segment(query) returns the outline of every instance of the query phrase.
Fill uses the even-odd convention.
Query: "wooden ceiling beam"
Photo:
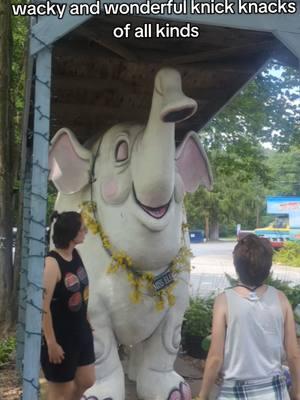
[[[154,66],[156,68],[163,65],[179,67],[181,65],[187,65],[196,69],[200,68],[204,71],[216,70],[215,71],[250,73],[254,71],[252,63],[252,54],[259,52],[269,52],[274,51],[274,55],[283,51],[284,47],[275,39],[266,41],[258,43],[253,43],[246,45],[230,47],[228,48],[202,52],[196,54],[194,53],[182,55],[178,57],[174,57],[162,58],[162,52],[147,50],[140,49],[135,51],[135,57],[140,61],[139,66],[143,63]],[[55,48],[54,57],[58,63],[62,60],[66,60],[68,57],[85,58],[92,58],[97,62],[108,64],[115,61],[120,60],[119,56],[103,47],[97,48],[88,46],[82,41],[76,45],[72,40],[68,42],[62,42]],[[251,62],[245,60],[247,57],[247,51],[251,53]]]
[[[138,61],[138,60],[134,53],[129,50],[128,49],[128,48],[120,44],[117,39],[113,40],[108,38],[100,37],[90,30],[85,28],[79,28],[78,32],[83,36],[94,42],[102,47],[106,48],[119,56],[124,59],[128,61]]]
[[[210,61],[225,58],[225,57],[240,56],[240,54],[255,53],[260,52],[265,50],[269,52],[280,45],[276,39],[255,43],[251,43],[247,45],[239,46],[234,46],[222,49],[214,50],[210,51],[202,52],[195,54],[185,55],[172,58],[168,60],[174,63],[181,64],[189,64],[202,61]],[[166,60],[162,60],[163,63]]]
[[[128,112],[127,108],[117,104],[113,105],[106,105],[101,104],[97,105],[83,104],[75,104],[54,102],[52,105],[53,115],[54,118],[64,119],[65,117],[70,119],[77,120],[75,119],[94,120],[92,121],[102,120],[107,118],[111,119],[115,119],[116,123],[126,121],[128,120],[128,115],[131,115],[132,109]],[[147,116],[149,112],[149,108],[142,107],[138,109],[137,117],[143,119],[143,116]]]
[[[55,48],[54,58],[58,66],[62,62],[70,57],[85,58],[89,57],[93,59],[95,63],[103,63],[107,64],[115,62],[119,59],[116,55],[109,53],[106,49],[102,48],[97,49],[93,48],[72,46],[67,44],[61,44]],[[191,68],[199,72],[199,68],[202,72],[208,71],[221,71],[231,73],[246,73],[253,72],[254,69],[251,63],[241,60],[207,61],[197,61],[192,64],[189,64],[189,69]],[[161,53],[153,53],[150,51],[146,53],[143,51],[137,51],[137,56],[143,63],[150,62],[150,65],[156,69],[162,65],[175,66],[180,66],[175,59],[170,58],[164,60],[164,64],[162,61]]]
[[[127,93],[136,94],[145,94],[145,89],[142,87],[134,86],[130,83],[123,80],[117,80],[96,78],[91,76],[78,77],[69,75],[60,75],[56,74],[53,79],[53,89],[55,94],[61,91],[62,92],[67,89],[68,90],[74,90],[74,92],[79,89],[83,89],[87,91],[93,93],[98,92],[100,93],[107,90],[125,94]]]
[[[237,29],[232,29],[214,26],[197,25],[200,29],[201,35],[197,38],[191,39],[187,42],[189,46],[199,47],[206,44],[211,47],[223,47],[230,46],[234,43],[240,45],[251,42],[265,40],[269,37],[273,37],[270,33],[266,32],[253,31]],[[113,21],[105,17],[97,17],[89,21],[86,26],[98,35],[98,36],[111,38],[113,27],[124,23],[124,19],[114,16]],[[135,48],[146,48],[153,47],[153,41],[143,41],[133,37],[123,39],[119,39],[119,42]],[[153,24],[161,23],[161,20],[149,18],[134,17],[130,16],[127,21],[131,23],[133,28],[141,25],[145,23],[155,25]],[[155,47],[163,49],[168,53],[170,46],[165,46],[165,42],[177,43],[185,48],[186,41],[179,41],[179,39],[163,38],[163,40],[155,39]],[[182,26],[186,24],[177,22],[172,24],[172,26]],[[76,36],[76,31],[74,31],[73,36]]]
[[[221,112],[224,107],[230,100],[236,92],[236,88],[241,86],[242,82],[235,82],[232,88],[231,92],[224,93],[223,99],[216,97],[215,102],[210,102],[203,106],[200,113],[196,113],[190,120],[190,125],[192,130],[199,131],[206,128],[207,123],[219,113]]]
[[[132,107],[130,110],[125,107],[111,107],[88,105],[80,105],[60,103],[52,104],[52,125],[59,126],[75,126],[75,127],[85,121],[89,121],[86,125],[99,126],[102,132],[103,122],[108,127],[107,122],[111,121],[109,126],[113,126],[115,124],[129,121],[133,121],[139,124],[146,124],[149,114],[149,107],[141,107],[143,108]],[[202,114],[201,110],[208,103],[198,102],[198,112],[200,117]],[[130,114],[131,116],[134,109],[135,118],[129,116]],[[220,98],[217,102],[221,100]]]
[[[66,91],[70,91],[69,97],[72,97],[72,91],[76,96],[76,91],[81,90],[79,89],[85,90],[90,93],[101,95],[102,92],[114,90],[114,96],[116,97],[121,96],[126,97],[126,93],[130,93],[130,99],[139,98],[145,98],[150,99],[152,95],[152,85],[148,85],[148,89],[142,86],[134,86],[128,82],[122,81],[115,81],[107,79],[97,79],[90,77],[86,77],[78,79],[78,77],[62,76],[56,75],[53,80],[53,94],[59,103],[60,96],[63,96]],[[219,88],[214,86],[210,87],[201,88],[201,86],[185,84],[184,87],[186,93],[191,97],[199,100],[200,101],[206,101],[211,100],[217,97],[220,98],[226,97],[226,93],[231,90],[230,87],[225,87]]]

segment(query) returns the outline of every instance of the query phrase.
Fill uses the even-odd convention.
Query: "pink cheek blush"
[[[102,195],[105,201],[109,201],[108,202],[113,200],[117,197],[118,191],[118,187],[117,183],[114,178],[111,178],[102,183],[101,188]]]

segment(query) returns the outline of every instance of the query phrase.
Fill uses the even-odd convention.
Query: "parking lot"
[[[235,272],[232,260],[232,252],[236,242],[232,241],[219,241],[217,242],[210,242],[195,244],[191,244],[191,249],[194,256],[191,261],[192,267],[190,285],[191,283],[190,290],[192,295],[197,295],[206,296],[214,292],[219,292],[230,285],[225,277],[225,273],[235,277]],[[273,276],[285,281],[289,281],[293,284],[300,284],[300,269],[285,266],[273,265],[272,270],[273,272]]]

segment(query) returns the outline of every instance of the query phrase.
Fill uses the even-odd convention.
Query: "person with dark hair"
[[[95,370],[94,365],[95,357],[92,330],[87,317],[88,293],[88,277],[81,258],[75,246],[83,242],[87,231],[79,213],[71,211],[59,214],[55,211],[50,219],[54,220],[52,239],[55,247],[46,257],[44,275],[44,285],[45,293],[44,297],[43,336],[41,351],[41,363],[44,374],[48,382],[47,400],[79,400],[85,391],[95,383]]]
[[[238,242],[233,251],[233,260],[239,280],[236,286],[217,296],[214,304],[212,333],[211,344],[206,363],[202,385],[198,400],[207,400],[219,373],[222,374],[223,379],[217,399],[222,400],[238,399],[257,400],[285,400],[290,399],[287,389],[286,380],[282,363],[286,357],[292,377],[292,400],[300,400],[300,354],[297,341],[293,311],[284,293],[263,283],[270,273],[273,252],[270,242],[253,234],[249,234]]]

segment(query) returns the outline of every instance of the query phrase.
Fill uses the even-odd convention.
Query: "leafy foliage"
[[[205,337],[209,335],[211,331],[212,321],[212,314],[214,299],[212,295],[211,297],[207,298],[195,297],[197,298],[191,298],[189,307],[185,313],[183,327],[182,332],[183,336],[188,335],[196,336]]]
[[[298,242],[285,242],[283,247],[275,254],[274,261],[276,263],[290,266],[295,267],[300,267],[300,243]]]
[[[300,173],[300,146],[298,147],[291,147],[288,152],[279,152],[269,151],[267,163],[268,167],[271,171],[272,175],[272,187],[269,194],[274,195],[287,195],[300,196],[300,183],[299,179]]]
[[[15,349],[16,347],[16,342],[15,337],[7,337],[9,338],[0,341],[0,368],[1,366],[1,365],[7,363],[9,360],[11,355]]]
[[[290,68],[280,66],[274,59],[243,91],[216,116],[201,134],[201,139],[204,143],[211,163],[213,167],[214,182],[214,190],[209,193],[200,188],[194,195],[188,195],[185,202],[187,210],[188,223],[193,228],[202,228],[210,226],[212,231],[218,229],[218,224],[229,226],[232,231],[238,222],[247,229],[252,229],[262,224],[260,219],[265,207],[265,196],[270,194],[279,195],[291,195],[299,193],[300,185],[298,181],[300,160],[300,81],[298,72]],[[267,152],[261,145],[265,143],[272,144],[273,148],[282,151],[275,156],[273,151]],[[212,238],[217,238],[215,234],[211,234]]]
[[[13,190],[16,197],[19,193],[20,183],[20,175],[21,145],[22,140],[21,135],[22,121],[25,104],[25,73],[27,58],[28,25],[29,21],[28,17],[20,16],[14,16],[12,19],[12,54],[11,77],[11,85],[10,94],[12,107],[11,108],[11,115],[12,143],[12,154],[13,164],[12,168],[13,184]],[[14,212],[14,224],[17,224],[18,214],[19,213],[17,200],[14,201],[16,206]]]
[[[272,277],[274,276],[270,275],[266,282],[267,284],[272,286],[283,292],[287,297],[293,309],[299,304],[300,304],[300,285],[292,286],[291,287],[289,282],[284,282],[279,279],[274,278]]]
[[[207,352],[208,352],[211,344],[211,335],[206,336],[202,341],[201,344],[202,349]]]
[[[214,148],[218,148],[225,144],[234,143],[241,136],[249,138],[253,143],[262,142],[270,142],[274,148],[282,150],[287,150],[290,146],[300,144],[300,80],[298,71],[292,68],[284,67],[281,66],[273,59],[259,75],[249,84],[240,93],[224,110],[213,119],[206,132],[206,144]]]
[[[17,295],[19,268],[17,264],[18,255],[15,256],[15,265],[12,269],[12,246],[13,242],[11,237],[12,227],[18,224],[19,215],[20,210],[18,198],[20,191],[20,178],[21,130],[22,116],[24,108],[24,86],[25,78],[24,67],[26,64],[25,58],[26,51],[27,25],[28,17],[12,17],[10,7],[10,1],[2,2],[0,14],[1,35],[1,47],[4,51],[0,59],[4,61],[1,66],[0,79],[0,85],[6,94],[0,101],[5,122],[1,128],[0,148],[2,149],[0,162],[1,168],[2,182],[0,190],[1,194],[1,202],[0,207],[2,216],[1,225],[2,236],[7,238],[7,244],[1,253],[0,268],[3,266],[3,275],[1,272],[1,280],[6,283],[3,290],[0,283],[0,322],[7,326],[15,323],[16,311],[16,303],[14,300]],[[10,294],[8,297],[5,290],[9,290]],[[2,47],[2,42],[6,44]]]
[[[47,207],[47,224],[50,225],[50,217],[54,210],[56,198],[57,196],[57,191],[53,184],[50,182],[49,181],[48,188]]]
[[[13,98],[14,106],[16,110],[16,117],[19,118],[22,113],[24,106],[24,88],[25,78],[26,56],[27,46],[28,24],[28,18],[21,16],[14,16],[12,19],[13,48],[12,61],[12,94]]]
[[[254,146],[245,139],[241,139],[234,144],[228,146],[227,150],[213,150],[209,152],[210,163],[213,167],[214,183],[213,191],[209,192],[200,187],[195,194],[186,196],[185,203],[187,211],[188,223],[191,228],[204,228],[204,222],[206,217],[211,224],[215,219],[220,223],[228,226],[232,225],[234,230],[237,223],[240,223],[250,229],[254,229],[257,222],[257,210],[260,212],[264,204],[265,196],[265,192],[264,188],[270,184],[271,177],[271,173],[266,163],[266,159],[263,149],[259,146]]]
[[[230,285],[230,286],[234,286],[238,283],[238,279],[235,278],[230,275],[231,274],[225,273],[225,276],[228,281]]]

